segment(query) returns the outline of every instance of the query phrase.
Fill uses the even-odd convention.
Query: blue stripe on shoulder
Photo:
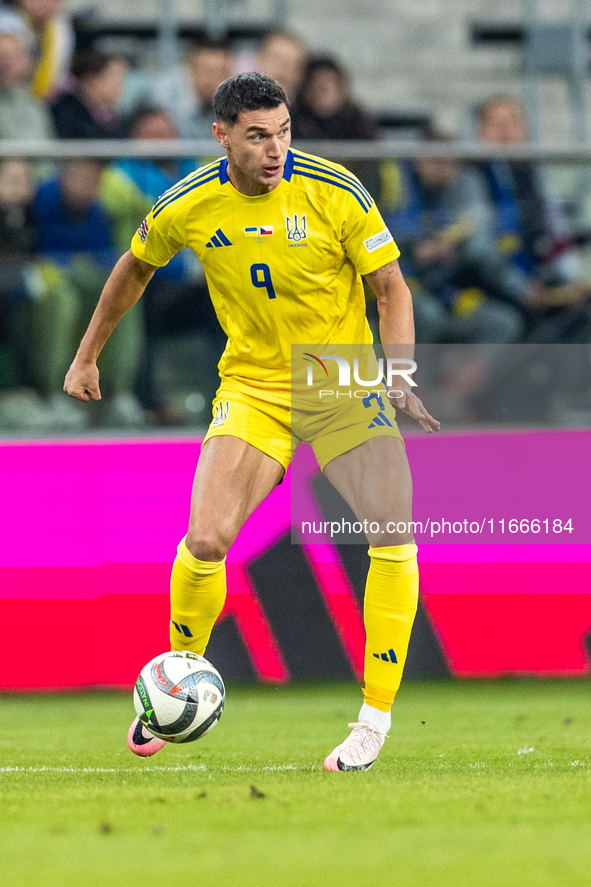
[[[211,164],[196,171],[182,181],[177,183],[161,195],[156,201],[154,205],[154,209],[157,209],[163,201],[190,184],[203,177],[213,172],[215,166],[216,172],[219,167],[219,160],[213,164]]]
[[[154,205],[155,210],[159,207],[162,202],[172,196],[179,191],[196,181],[207,176],[215,170],[217,171],[219,167],[219,160],[213,163],[201,168],[174,185],[161,195],[159,196]]]
[[[328,164],[319,159],[309,157],[296,153],[294,156],[294,162],[299,165],[304,166],[307,168],[325,172],[335,177],[354,185],[366,198],[370,204],[374,202],[370,194],[360,181],[352,174],[348,173],[343,173],[334,169]]]
[[[295,157],[294,153],[291,149],[288,150],[284,167],[284,174],[283,178],[288,182],[292,179]]]
[[[216,168],[209,176],[191,184],[179,192],[175,193],[166,201],[160,204],[159,208],[153,213],[153,218],[156,218],[166,207],[191,191],[209,182],[219,178],[219,172]]]
[[[365,201],[369,209],[373,203],[373,199],[360,183],[356,179],[347,177],[326,167],[304,163],[296,159],[294,168],[296,172],[303,169],[312,172],[318,172],[339,180],[353,188],[359,195],[361,199]]]
[[[334,169],[329,163],[321,158],[311,155],[305,155],[298,152],[294,152],[294,162],[301,164],[312,164],[328,172],[345,180],[349,180],[357,184],[370,200],[371,196],[365,187],[355,175],[347,170],[343,171]]]
[[[298,168],[294,166],[293,174],[321,181],[350,192],[356,199],[367,214],[371,206],[362,198],[358,192],[344,183],[338,180],[328,178],[325,176],[316,175]]]

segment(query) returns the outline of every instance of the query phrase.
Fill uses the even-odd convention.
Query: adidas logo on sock
[[[184,624],[180,624],[172,620],[171,619],[172,624],[178,632],[183,634],[186,638],[192,638],[193,636],[188,626]]]
[[[373,656],[386,662],[390,662],[396,664],[398,660],[395,653],[393,649],[389,649],[387,653],[374,653]]]

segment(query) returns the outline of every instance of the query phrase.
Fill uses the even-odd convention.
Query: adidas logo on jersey
[[[206,245],[207,249],[208,248],[231,246],[233,245],[232,243],[219,227],[215,233],[210,240]]]

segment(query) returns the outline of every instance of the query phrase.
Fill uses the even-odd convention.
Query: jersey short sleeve
[[[400,252],[375,203],[367,201],[361,201],[352,196],[348,200],[347,213],[343,224],[342,237],[342,242],[348,256],[359,274],[364,275],[371,273],[386,264],[399,258]]]
[[[135,257],[149,264],[159,267],[166,265],[185,245],[183,235],[179,232],[183,229],[179,224],[179,212],[176,206],[166,207],[159,212],[158,202],[150,211],[147,217],[143,220],[131,241],[131,251]]]

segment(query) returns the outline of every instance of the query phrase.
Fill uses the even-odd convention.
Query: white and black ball
[[[219,720],[223,711],[225,700],[225,687],[220,674],[203,656],[187,651],[172,651],[160,655],[151,660],[140,672],[134,688],[134,706],[139,719],[154,736],[170,742],[181,743],[194,741],[212,730]]]

